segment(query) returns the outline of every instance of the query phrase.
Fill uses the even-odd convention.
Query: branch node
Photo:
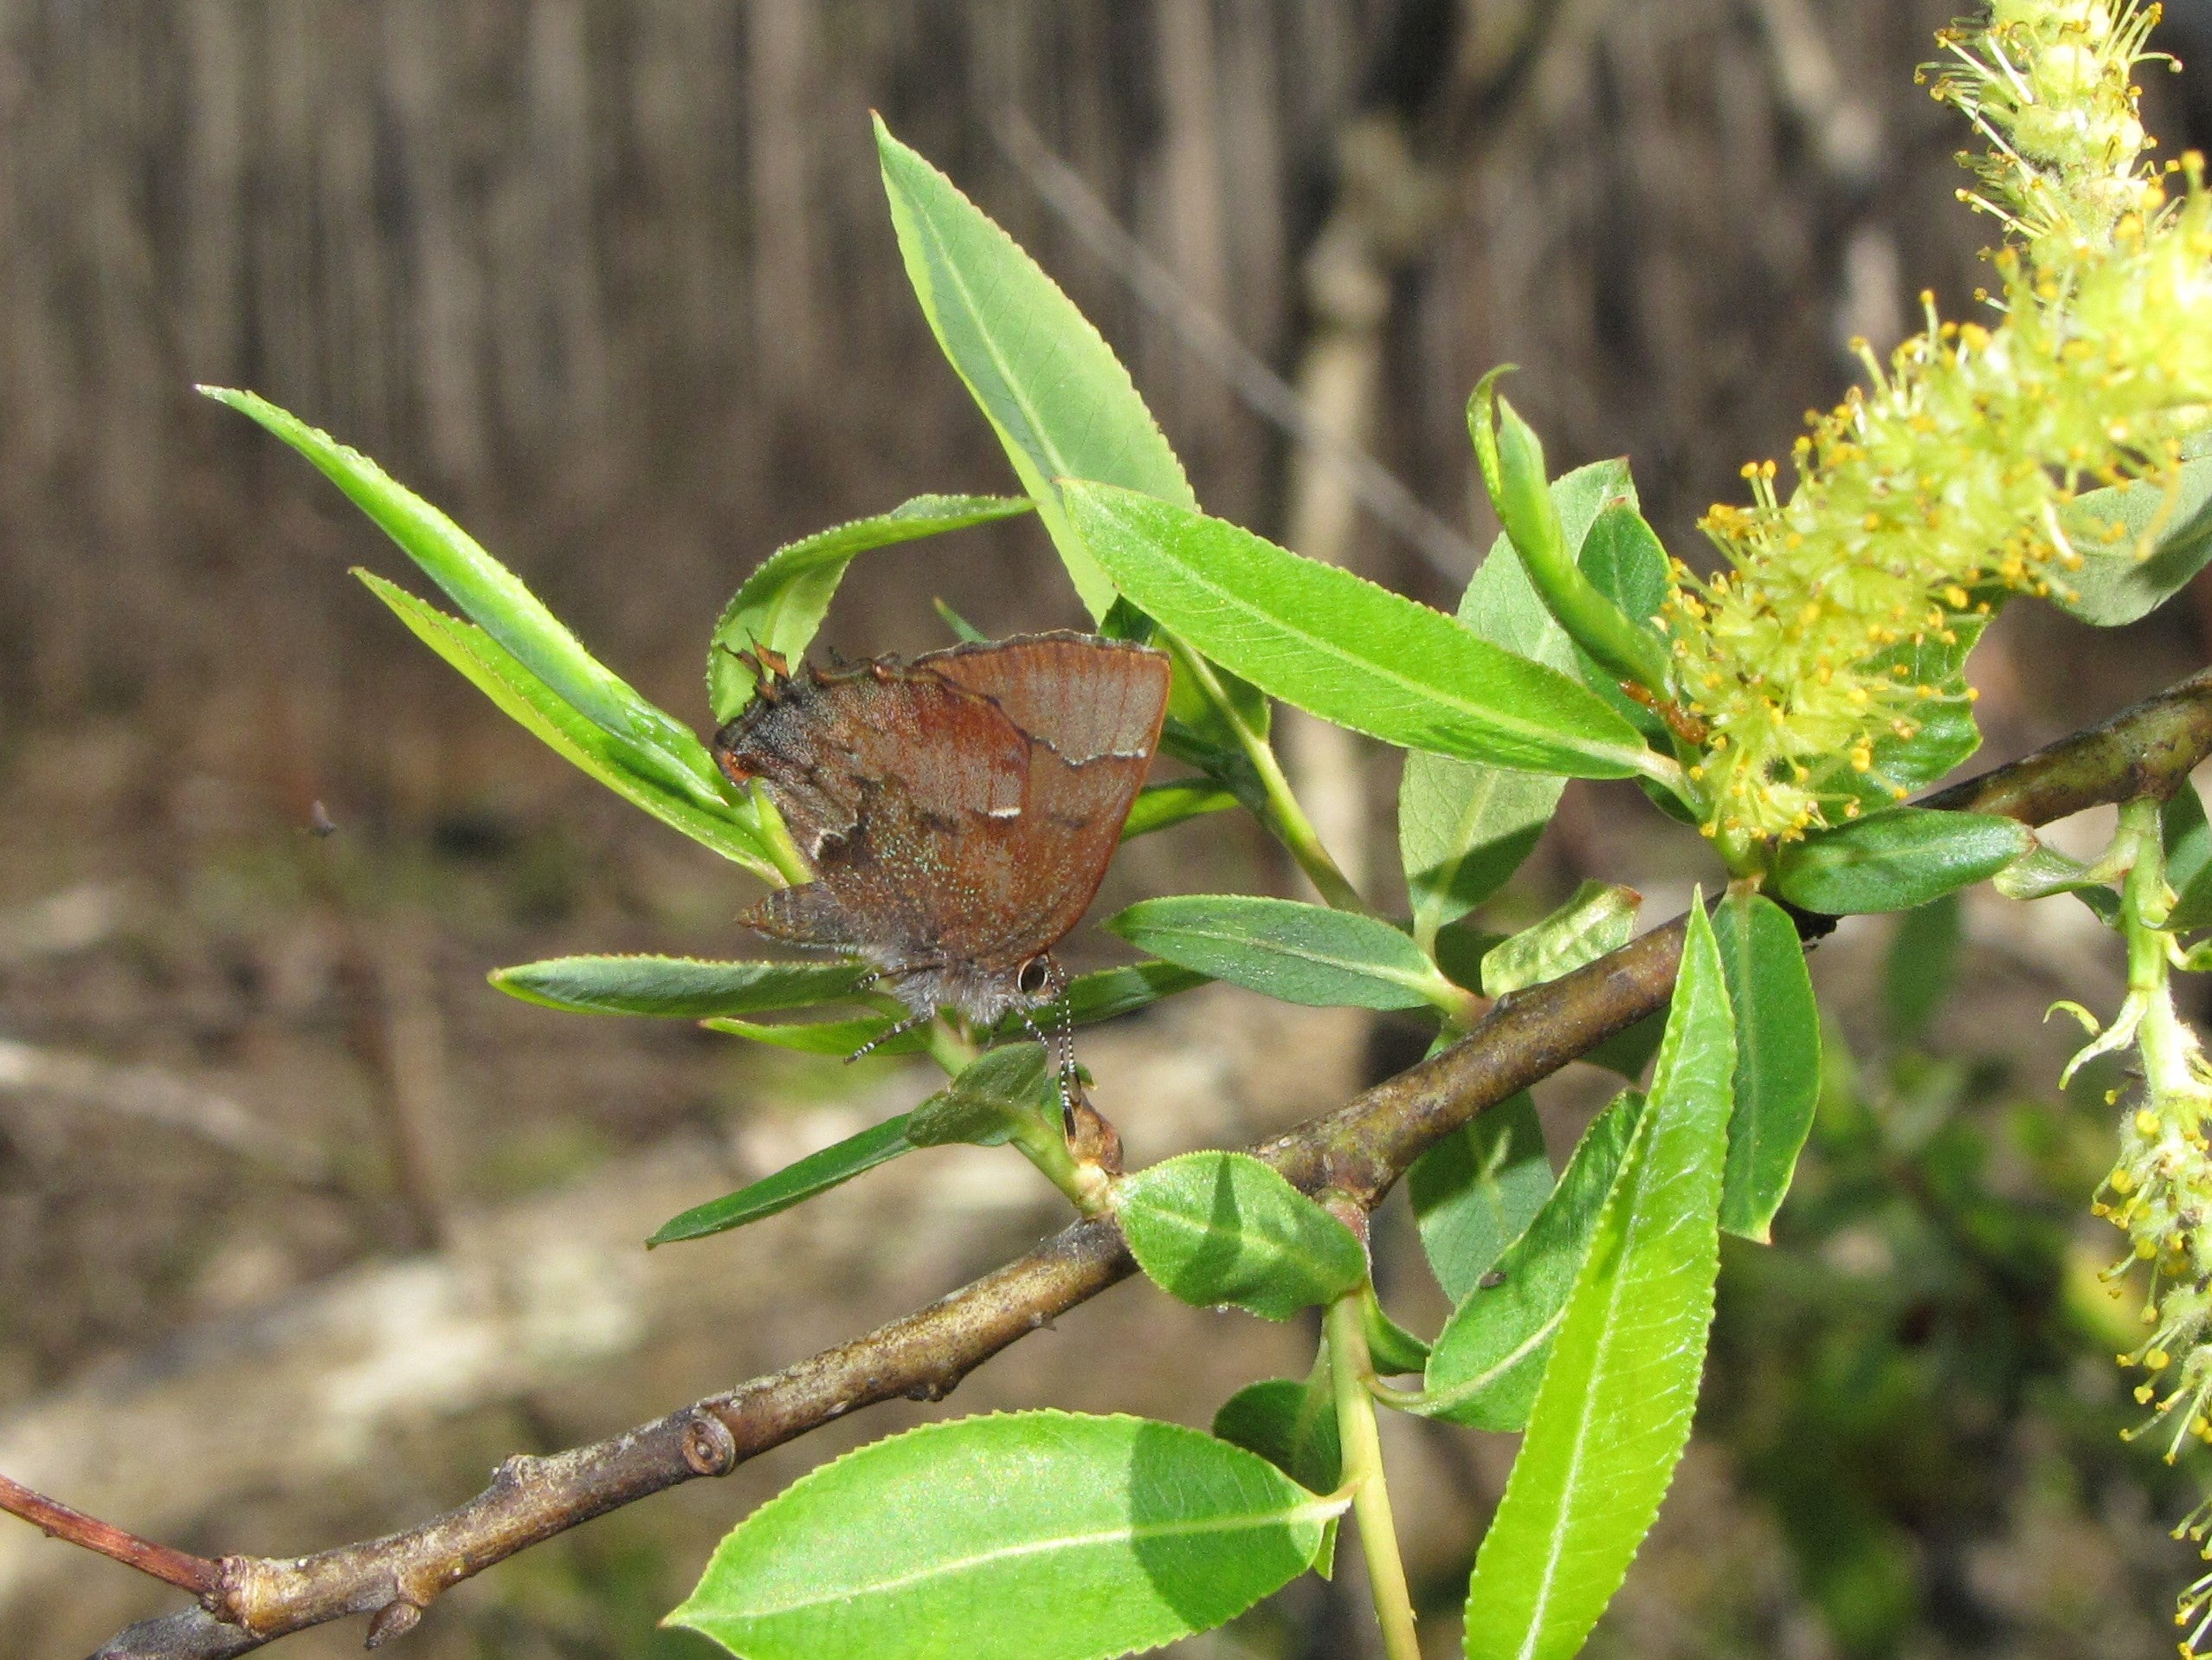
[[[398,1598],[386,1604],[372,1617],[364,1645],[373,1650],[390,1639],[404,1635],[419,1623],[423,1611],[420,1605],[403,1598]]]
[[[727,1473],[738,1463],[738,1450],[733,1433],[719,1416],[710,1411],[695,1409],[682,1434],[681,1454],[688,1468],[701,1476],[718,1476]]]

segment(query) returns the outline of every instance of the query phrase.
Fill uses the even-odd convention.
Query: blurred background
[[[564,768],[417,646],[346,572],[404,562],[305,464],[190,388],[250,385],[362,449],[458,517],[649,696],[702,726],[705,638],[743,574],[782,541],[927,491],[1010,491],[1011,472],[923,326],[885,216],[866,114],[875,108],[1040,258],[1128,362],[1210,510],[1447,607],[1495,530],[1471,487],[1463,399],[1502,360],[1557,468],[1624,452],[1669,548],[1698,559],[1697,514],[1851,383],[1854,335],[1885,351],[1917,326],[1920,290],[1968,314],[1994,228],[1953,201],[1964,126],[1913,84],[1955,0],[0,0],[0,1470],[188,1548],[295,1553],[410,1523],[469,1495],[499,1457],[597,1437],[915,1307],[1058,1225],[1057,1201],[1008,1153],[932,1152],[742,1234],[645,1256],[637,1243],[665,1218],[919,1099],[920,1074],[781,1056],[685,1027],[555,1015],[501,998],[488,968],[576,950],[747,955],[745,879]],[[1731,1244],[1701,1429],[1654,1536],[1590,1652],[1610,1657],[2170,1654],[2170,1599],[2196,1560],[2165,1536],[2198,1486],[2118,1434],[2138,1416],[2109,1358],[2138,1328],[2094,1277],[2118,1243],[2084,1212],[2110,1152],[2105,1076],[2054,1091],[2068,1038],[2037,1024],[2054,998],[2118,1001],[2115,955],[2085,910],[1968,905],[1846,928],[1815,955],[1838,1023],[1815,1145],[1770,1250]],[[897,1407],[591,1525],[459,1588],[406,1641],[422,1657],[703,1656],[704,1643],[653,1628],[735,1519],[822,1457],[938,1412],[1050,1403],[1203,1422],[1241,1382],[1305,1370],[1312,1332],[1198,1314],[1127,1286],[1016,1347],[938,1408]],[[1417,1056],[1419,1032],[1215,989],[1089,1037],[1082,1051],[1137,1159],[1279,1127]],[[945,644],[940,597],[993,635],[1082,620],[1038,526],[1021,522],[874,556],[855,568],[822,637],[850,656]],[[1990,759],[2004,759],[2200,665],[2209,610],[2193,595],[2116,638],[2019,606],[1976,656]],[[1455,1604],[1512,1444],[1408,1422],[1386,1426],[1432,1653],[1457,1654]],[[1632,791],[1579,785],[1496,914],[1530,920],[1590,873],[1636,884],[1663,918],[1714,868]],[[8,1521],[0,1528],[0,1623],[10,1656],[67,1657],[176,1598]],[[1285,746],[1332,843],[1380,904],[1403,902],[1390,833],[1396,759],[1292,717]],[[1209,887],[1299,892],[1285,861],[1224,816],[1133,843],[1100,901]],[[1179,1655],[1320,1657],[1372,1651],[1360,1575],[1306,1584]],[[2212,139],[2212,79],[2146,68],[2149,118],[2169,154]],[[1442,1314],[1396,1200],[1377,1243],[1394,1307],[1426,1330]],[[1614,1085],[1576,1067],[1543,1098],[1555,1157]],[[2212,62],[2212,5],[2173,0],[2160,44]],[[350,1652],[358,1627],[289,1638],[302,1657]]]

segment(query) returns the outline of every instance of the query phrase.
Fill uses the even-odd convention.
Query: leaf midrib
[[[856,1599],[889,1596],[910,1586],[976,1572],[1002,1561],[1048,1553],[1153,1540],[1237,1532],[1253,1532],[1322,1523],[1341,1514],[1347,1502],[1325,1498],[1311,1499],[1285,1510],[1271,1510],[1106,1528],[1040,1541],[1022,1541],[936,1562],[889,1579],[874,1579],[858,1588],[825,1591],[811,1597],[720,1617],[731,1620],[760,1620],[803,1612],[833,1603],[848,1605]]]
[[[1254,939],[1252,935],[1219,932],[1193,924],[1155,923],[1138,927],[1138,932],[1150,932],[1157,938],[1180,934],[1189,938],[1238,946],[1364,978],[1388,981],[1425,994],[1432,986],[1432,975],[1417,970],[1372,965],[1326,956],[1315,950],[1280,941]]]

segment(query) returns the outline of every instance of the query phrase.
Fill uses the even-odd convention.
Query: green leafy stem
[[[919,1394],[943,1395],[978,1364],[1135,1271],[1119,1224],[1106,1217],[1080,1219],[1038,1247],[925,1308],[848,1342],[601,1442],[546,1457],[511,1459],[480,1494],[429,1521],[374,1540],[302,1557],[197,1559],[223,1586],[210,1611],[195,1610],[164,1620],[164,1652],[188,1660],[237,1655],[245,1625],[249,1644],[395,1604],[395,1588],[425,1603],[452,1583],[456,1561],[470,1574],[607,1510],[700,1476],[716,1475],[869,1404]],[[1421,1153],[1481,1114],[1665,1005],[1681,959],[1685,922],[1657,927],[1576,972],[1495,1007],[1465,1042],[1253,1150],[1253,1155],[1304,1192],[1333,1191],[1370,1210]],[[2183,772],[2212,752],[2212,675],[2199,675],[2098,728],[1949,793],[1988,806],[1995,795],[2035,823],[2136,795],[2144,766]]]

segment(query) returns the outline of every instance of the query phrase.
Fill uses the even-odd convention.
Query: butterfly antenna
[[[846,1063],[849,1064],[864,1057],[886,1043],[920,1026],[933,1017],[933,1011],[912,1014],[870,1039],[846,1057]]]
[[[1064,1131],[1072,1136],[1074,1130],[1074,1092],[1077,1080],[1073,1037],[1073,1012],[1067,995],[1069,984],[1056,960],[1048,955],[1045,959],[1054,1011],[1053,1045],[1058,1062],[1059,1083]]]

